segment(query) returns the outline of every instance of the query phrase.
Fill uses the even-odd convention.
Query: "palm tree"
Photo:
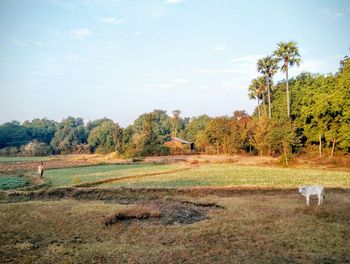
[[[257,99],[257,105],[258,103],[257,110],[258,108],[258,113],[259,119],[261,115],[260,106],[260,101],[261,99],[263,106],[265,116],[266,114],[265,99],[264,95],[265,91],[265,81],[264,77],[259,77],[257,78],[252,80],[251,84],[248,88],[249,92],[249,95],[248,93],[250,99]]]
[[[263,58],[258,60],[257,64],[257,68],[258,72],[262,73],[264,76],[266,80],[266,86],[268,94],[268,106],[269,106],[268,110],[269,114],[269,118],[271,118],[271,105],[270,86],[270,79],[271,81],[273,75],[277,72],[278,68],[277,62],[278,63],[277,59],[272,56],[267,56]]]
[[[282,71],[286,73],[286,88],[287,108],[287,113],[288,119],[290,116],[290,95],[289,91],[288,74],[288,70],[289,66],[291,67],[295,65],[299,66],[301,61],[300,56],[296,42],[291,41],[289,42],[282,42],[278,43],[278,48],[274,53],[274,54],[278,59],[278,60],[283,62],[283,64],[281,68]]]
[[[251,84],[248,88],[249,93],[248,95],[250,100],[255,99],[257,99],[257,104],[258,116],[260,119],[261,113],[260,115],[260,110],[259,95],[259,91],[257,85],[257,79],[253,79]]]
[[[266,110],[265,99],[266,85],[266,81],[264,77],[261,76],[256,79],[257,80],[256,83],[258,91],[258,96],[262,101],[264,113],[265,117],[266,115]]]

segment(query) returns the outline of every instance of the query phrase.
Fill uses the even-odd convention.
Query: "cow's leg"
[[[307,195],[306,198],[306,203],[309,207],[309,195]]]

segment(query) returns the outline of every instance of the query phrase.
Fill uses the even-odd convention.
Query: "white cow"
[[[318,206],[322,205],[323,199],[325,199],[324,191],[324,187],[322,186],[302,186],[300,187],[299,188],[299,193],[306,197],[306,203],[309,207],[309,201],[310,195],[317,195],[318,197]]]

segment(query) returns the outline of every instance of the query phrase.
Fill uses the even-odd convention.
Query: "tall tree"
[[[253,79],[250,86],[248,87],[249,95],[248,93],[249,99],[253,100],[257,99],[257,104],[258,116],[260,119],[261,114],[260,113],[260,107],[259,98],[259,94],[256,84],[257,79]]]
[[[268,94],[268,108],[269,118],[271,118],[271,100],[270,89],[270,85],[273,75],[277,72],[278,68],[277,62],[278,64],[278,62],[276,58],[272,56],[267,56],[263,58],[258,60],[257,64],[257,68],[258,72],[262,73],[264,76],[266,80],[266,86]]]
[[[248,93],[250,99],[257,99],[257,107],[258,113],[259,119],[261,115],[260,106],[260,99],[262,102],[264,113],[266,116],[265,97],[264,95],[265,91],[265,81],[264,77],[259,77],[257,78],[252,80],[251,84],[248,88],[249,92],[249,95]]]
[[[286,91],[287,109],[287,113],[288,119],[290,116],[290,95],[289,88],[288,75],[288,71],[289,67],[291,67],[295,65],[299,66],[301,61],[300,56],[296,42],[291,41],[289,42],[282,42],[278,43],[278,47],[274,54],[277,57],[279,61],[283,62],[283,64],[280,70],[286,73]]]
[[[175,138],[177,135],[179,124],[180,117],[181,111],[179,110],[174,110],[173,113],[173,133],[172,133]]]

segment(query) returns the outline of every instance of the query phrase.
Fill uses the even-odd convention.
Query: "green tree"
[[[189,122],[182,134],[182,136],[185,140],[196,143],[195,144],[197,152],[198,151],[204,151],[208,144],[206,137],[205,130],[208,124],[211,119],[208,115],[203,115],[196,117],[192,117]]]
[[[31,139],[31,137],[29,132],[27,128],[23,126],[17,121],[13,121],[0,125],[0,148],[11,147],[18,147],[22,145],[27,144]]]
[[[108,120],[103,122],[92,130],[88,138],[88,142],[93,151],[95,151],[98,153],[105,154],[110,153],[115,151],[120,154],[122,151],[122,130],[119,125],[110,120]]]
[[[57,122],[45,118],[43,119],[34,119],[31,121],[25,121],[23,124],[23,128],[24,126],[27,130],[30,136],[31,140],[36,140],[40,142],[43,142],[49,145],[56,131],[57,127]]]
[[[87,134],[84,125],[83,119],[81,118],[68,117],[58,124],[57,129],[53,138],[51,142],[51,145],[54,149],[56,153],[60,153],[67,154],[72,153],[78,145],[87,143]]]
[[[270,119],[272,117],[271,112],[271,105],[270,84],[272,80],[273,75],[277,72],[278,68],[277,62],[278,63],[277,59],[272,56],[267,56],[263,58],[258,60],[257,64],[257,68],[258,72],[262,73],[266,80],[266,88],[268,96],[268,115]]]
[[[283,62],[283,64],[281,68],[282,71],[286,73],[286,93],[287,109],[287,113],[288,119],[290,116],[290,95],[289,88],[288,71],[289,67],[291,67],[295,65],[299,66],[301,61],[300,56],[296,42],[291,41],[289,42],[282,42],[278,43],[278,48],[274,53],[274,54],[278,59],[279,61]]]

